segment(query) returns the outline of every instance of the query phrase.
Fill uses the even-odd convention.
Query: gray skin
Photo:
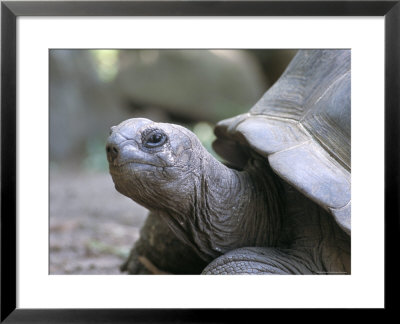
[[[246,158],[244,166],[239,170],[228,167],[209,154],[194,134],[185,128],[177,125],[156,122],[141,118],[127,120],[113,127],[106,146],[110,172],[117,190],[145,207],[165,221],[176,237],[187,246],[207,265],[202,274],[325,274],[350,273],[350,238],[338,225],[329,213],[279,177],[272,170],[267,159],[250,149],[243,148]]]

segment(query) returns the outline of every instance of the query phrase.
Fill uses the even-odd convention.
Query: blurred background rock
[[[292,50],[147,50],[50,50],[50,64],[50,153],[50,274],[119,274],[119,267],[138,237],[140,228],[148,212],[129,199],[117,193],[109,175],[104,146],[110,127],[132,117],[145,117],[155,121],[181,124],[192,130],[212,153],[211,144],[214,138],[213,127],[220,120],[246,112],[279,77],[296,51]]]

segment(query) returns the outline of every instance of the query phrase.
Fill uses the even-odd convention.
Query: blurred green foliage
[[[212,124],[205,122],[199,122],[190,127],[194,134],[198,137],[200,141],[207,150],[207,151],[211,153],[214,157],[219,158],[219,157],[215,152],[212,147],[212,143],[216,138],[213,131],[214,127]]]
[[[84,169],[95,171],[108,171],[108,163],[105,152],[105,141],[98,138],[93,138],[86,141],[85,157],[82,162]]]
[[[110,82],[114,80],[118,72],[118,66],[119,50],[91,50],[90,53],[92,55],[96,68],[96,70],[100,79],[105,82]]]

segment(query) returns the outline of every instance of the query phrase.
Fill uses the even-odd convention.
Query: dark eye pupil
[[[161,141],[162,137],[162,134],[156,133],[158,134],[154,134],[149,138],[148,142],[151,143],[155,144]]]

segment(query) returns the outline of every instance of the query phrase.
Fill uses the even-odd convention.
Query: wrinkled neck
[[[279,221],[283,206],[280,202],[279,183],[272,171],[268,172],[269,166],[261,165],[262,169],[254,164],[254,160],[250,161],[248,165],[244,171],[239,171],[229,168],[207,153],[203,155],[199,172],[192,178],[194,190],[187,202],[187,206],[179,212],[179,215],[170,215],[170,223],[179,237],[192,246],[204,260],[209,261],[230,250],[245,246],[274,246],[280,226]],[[258,163],[267,163],[261,159]]]

